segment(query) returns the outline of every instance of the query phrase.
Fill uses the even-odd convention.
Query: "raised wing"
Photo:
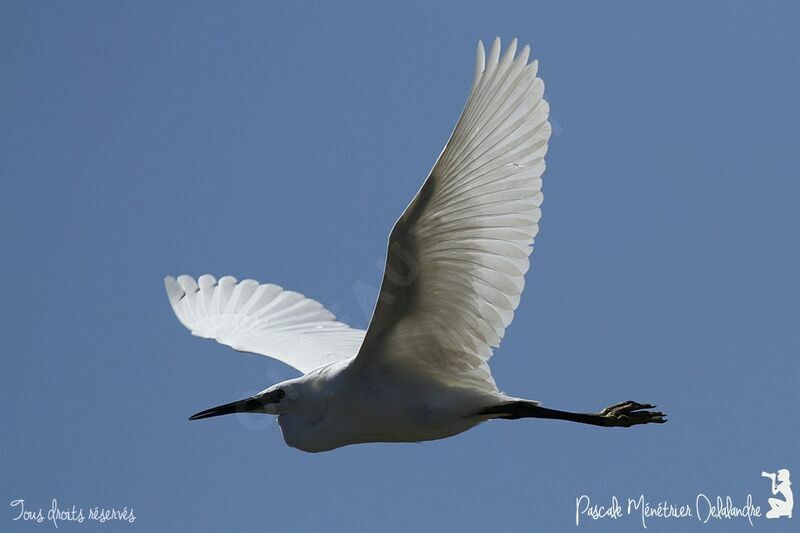
[[[355,361],[356,365],[400,365],[419,369],[453,385],[466,385],[496,391],[487,363],[493,348],[498,346],[519,302],[540,215],[542,174],[551,128],[548,121],[549,105],[543,100],[544,82],[536,77],[537,63],[528,64],[529,46],[516,55],[516,39],[500,60],[500,41],[496,38],[486,59],[479,41],[474,80],[468,100],[451,138],[419,192],[396,223],[389,237],[386,268],[378,301],[363,344]]]
[[[177,278],[165,277],[165,284],[170,303],[180,322],[196,336],[213,339],[238,351],[255,353],[272,357],[306,373],[327,364],[352,357],[357,353],[366,331],[351,328],[344,323],[336,321],[335,316],[318,302],[273,284],[260,284],[252,279],[237,283],[235,278],[226,275],[218,281],[211,275],[202,275],[196,282],[192,277],[184,275]]]

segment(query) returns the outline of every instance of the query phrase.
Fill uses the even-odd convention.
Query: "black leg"
[[[666,422],[665,416],[662,412],[647,411],[656,406],[648,404],[641,404],[631,401],[624,402],[608,407],[597,413],[579,413],[556,410],[542,407],[532,402],[522,401],[516,401],[490,407],[482,410],[479,414],[484,416],[488,415],[494,418],[508,419],[531,418],[556,419],[606,427],[628,427],[641,424]]]

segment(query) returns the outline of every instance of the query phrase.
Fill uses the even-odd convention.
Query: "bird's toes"
[[[611,415],[624,407],[630,403],[628,402],[620,402],[622,403],[615,404],[605,408],[599,413],[605,417]]]
[[[667,421],[663,412],[651,411],[647,410],[657,407],[653,404],[644,404],[633,401],[627,401],[613,405],[602,410],[600,414],[604,417],[608,419],[609,425],[614,426],[629,427],[633,425],[652,423],[663,423]]]
[[[604,416],[621,414],[631,412],[640,409],[652,407],[652,406],[645,404],[640,404],[634,401],[625,401],[608,407],[602,410],[601,412]]]

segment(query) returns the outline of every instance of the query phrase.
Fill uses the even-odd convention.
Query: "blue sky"
[[[104,524],[107,531],[383,530],[412,531],[641,531],[636,518],[575,523],[575,498],[586,493],[596,504],[643,494],[652,502],[693,503],[697,494],[731,496],[741,505],[748,493],[765,509],[770,485],[759,473],[788,467],[800,479],[797,418],[800,338],[799,128],[797,6],[786,3],[488,3],[118,2],[57,3],[10,1],[0,3],[0,232],[3,305],[0,310],[2,420],[0,530],[53,530],[53,525],[16,522],[12,499],[46,511],[54,497],[62,507],[133,507],[135,524]],[[550,421],[491,422],[452,439],[415,445],[360,445],[312,456],[285,446],[273,417],[238,415],[190,424],[186,417],[201,409],[245,396],[296,374],[268,358],[242,354],[190,336],[172,315],[162,285],[163,275],[214,273],[273,282],[316,298],[355,326],[366,327],[380,279],[387,232],[422,181],[455,124],[471,82],[475,41],[497,35],[533,44],[555,125],[544,183],[543,218],[522,304],[491,366],[500,388],[559,409],[592,410],[626,399],[658,403],[671,417],[667,425],[611,430]],[[788,520],[685,522],[651,519],[647,531],[790,530]],[[60,531],[90,530],[92,524],[61,524]]]

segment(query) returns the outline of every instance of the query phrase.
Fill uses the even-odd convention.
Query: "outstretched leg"
[[[533,402],[520,400],[492,406],[481,411],[479,415],[488,415],[492,418],[510,419],[531,418],[557,419],[607,427],[629,427],[635,425],[651,423],[663,423],[667,421],[664,414],[660,412],[648,411],[656,406],[648,404],[641,404],[631,401],[622,402],[608,407],[597,413],[579,413],[555,410],[542,407]]]

